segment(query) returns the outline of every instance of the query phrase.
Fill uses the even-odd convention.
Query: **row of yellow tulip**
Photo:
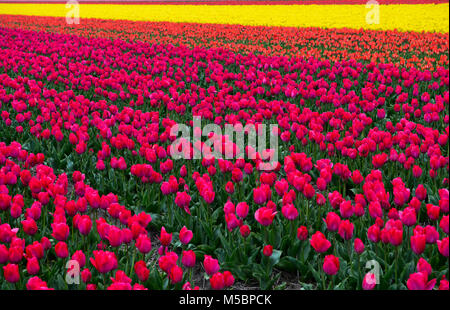
[[[368,29],[411,31],[420,31],[448,33],[449,29],[449,3],[442,4],[386,5],[373,6],[359,5],[216,5],[128,5],[80,4],[79,13],[81,18],[119,19],[128,20],[181,22],[196,23],[231,24],[304,27]],[[74,12],[74,7],[66,7],[66,4],[8,4],[2,3],[0,7],[0,14],[51,16],[65,16]]]

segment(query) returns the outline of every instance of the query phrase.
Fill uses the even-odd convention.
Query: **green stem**
[[[325,290],[326,289],[325,282],[324,272],[321,267],[321,258],[319,254],[317,261],[318,263],[318,272],[322,273],[321,274],[322,284],[322,290]]]
[[[128,274],[131,274],[132,270],[133,272],[135,258],[136,254],[136,249],[134,252],[133,250],[132,264],[131,262],[130,268]]]
[[[360,288],[361,273],[360,262],[360,257],[358,254],[357,259],[358,257],[357,262],[358,273],[357,288],[355,289],[359,290]]]
[[[268,229],[267,227],[264,227],[264,232],[265,238],[264,242],[265,240],[266,245],[269,244]]]
[[[398,280],[398,248],[396,245],[395,250],[395,283],[397,286]]]

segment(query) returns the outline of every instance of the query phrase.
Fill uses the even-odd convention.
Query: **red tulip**
[[[264,246],[263,250],[263,254],[268,257],[272,256],[273,251],[273,247],[271,245],[267,245],[265,246]]]
[[[69,256],[68,247],[66,243],[62,241],[59,241],[55,246],[55,252],[57,257],[61,258],[65,258]]]
[[[282,196],[288,191],[289,187],[289,183],[284,179],[275,182],[275,189],[278,195],[281,196]]]
[[[292,204],[287,204],[282,207],[282,213],[285,218],[291,221],[298,217],[298,211],[296,207]]]
[[[421,234],[417,234],[419,235],[414,235],[410,237],[411,245],[411,247],[414,253],[418,255],[422,254],[424,252],[426,244],[426,236]]]
[[[415,191],[415,196],[421,201],[425,200],[425,199],[427,196],[427,191],[423,185],[421,184],[419,184]]]
[[[172,234],[167,233],[164,227],[161,228],[161,233],[159,239],[162,245],[167,247],[171,242],[172,240]]]
[[[431,266],[425,259],[421,258],[420,258],[417,264],[417,266],[416,268],[418,272],[425,272],[430,276],[432,272],[432,268]]]
[[[175,203],[178,207],[182,208],[187,211],[188,209],[189,211],[189,206],[191,199],[190,195],[188,193],[184,192],[177,192],[175,199]]]
[[[42,237],[40,242],[44,249],[47,250],[51,248],[52,246],[49,239],[48,238],[44,236],[45,237]]]
[[[115,226],[111,225],[110,225],[107,233],[107,237],[106,237],[112,247],[119,247],[122,243],[122,233],[121,229]]]
[[[237,183],[241,182],[243,178],[243,174],[241,170],[242,169],[236,168],[232,170],[232,178],[233,182]]]
[[[81,277],[83,282],[86,283],[90,282],[92,277],[92,275],[89,269],[85,268],[81,273]]]
[[[236,206],[236,214],[241,218],[246,218],[248,214],[249,210],[249,207],[247,203],[245,202],[239,202]]]
[[[307,240],[308,238],[308,231],[306,227],[304,226],[300,226],[297,230],[297,238],[302,241]]]
[[[361,239],[357,238],[355,238],[354,243],[354,249],[356,253],[361,254],[363,253],[365,248],[364,244]]]
[[[425,227],[425,231],[426,239],[427,244],[435,244],[439,238],[439,234],[435,227],[430,225],[428,225]]]
[[[224,279],[224,283],[225,287],[230,287],[234,284],[235,280],[234,277],[231,272],[227,271],[224,271],[223,274]]]
[[[369,213],[371,217],[376,218],[382,218],[383,216],[383,211],[381,207],[381,204],[377,201],[372,201],[369,205]]]
[[[82,235],[87,236],[90,232],[92,227],[92,223],[91,218],[87,215],[82,215],[78,221],[76,226]]]
[[[203,264],[205,269],[205,272],[209,275],[211,276],[212,275],[219,271],[220,267],[217,259],[213,259],[211,256],[207,255],[205,255]]]
[[[15,246],[11,244],[11,245],[8,252],[8,257],[10,262],[16,264],[20,262],[22,260],[23,256],[23,247],[21,246]]]
[[[182,280],[183,276],[183,272],[181,268],[179,266],[175,265],[170,270],[168,275],[170,279],[172,284],[174,284],[178,283]]]
[[[182,259],[182,263],[185,267],[189,268],[193,268],[195,266],[196,258],[195,252],[191,250],[187,250],[189,251],[183,251]]]
[[[327,255],[324,260],[323,267],[324,272],[329,275],[335,275],[339,270],[339,258],[333,255]]]
[[[430,219],[434,221],[439,219],[440,211],[440,210],[439,206],[436,206],[431,204],[427,204],[426,206],[427,210],[427,214]]]
[[[312,237],[310,241],[311,246],[315,249],[315,251],[319,253],[323,253],[327,251],[331,246],[331,243],[327,240],[322,232],[318,231],[316,233],[312,235]]]
[[[178,255],[176,253],[172,252],[166,252],[166,254],[160,257],[158,261],[159,266],[164,272],[169,273],[172,267],[176,265],[178,259]]]
[[[369,240],[375,243],[379,242],[380,240],[380,229],[378,225],[373,225],[369,227],[367,235]]]
[[[367,273],[363,278],[362,287],[364,290],[373,290],[375,287],[377,283],[375,274],[371,273]]]
[[[448,257],[449,257],[449,237],[447,237],[445,238],[437,241],[439,253],[440,252],[443,256]]]
[[[445,275],[444,274],[440,282],[439,289],[440,290],[447,290],[448,292],[449,288],[449,281],[445,279]]]
[[[90,260],[91,264],[96,268],[98,272],[103,273],[107,273],[117,268],[118,263],[114,252],[103,251],[95,250],[97,251],[93,251],[94,257],[93,259],[91,256]]]
[[[191,230],[188,230],[184,225],[183,227],[180,231],[179,236],[180,241],[184,244],[189,244],[193,236],[193,234]]]
[[[39,277],[35,276],[36,277],[32,277],[27,281],[26,286],[27,290],[53,290],[52,288],[48,288],[47,284],[46,282],[41,280]]]
[[[449,233],[449,215],[445,215],[447,216],[443,216],[440,222],[439,226],[442,230],[442,231],[448,235]]]
[[[27,264],[27,270],[28,274],[32,275],[36,275],[39,272],[40,268],[39,263],[36,257],[32,257],[28,259]]]
[[[23,229],[26,234],[31,236],[35,234],[38,230],[38,228],[36,222],[31,218],[27,218],[29,219],[24,220],[21,222],[23,227]]]
[[[150,238],[145,234],[140,234],[136,241],[136,247],[141,253],[146,254],[150,252],[151,248],[152,247]]]
[[[73,260],[77,261],[79,265],[80,268],[83,268],[85,266],[86,262],[86,257],[82,250],[78,250],[76,251],[75,251],[71,258]]]
[[[240,232],[241,236],[245,238],[249,236],[250,232],[250,229],[248,225],[242,225],[240,228]]]
[[[345,220],[340,222],[338,230],[338,234],[345,240],[350,240],[352,237],[353,236],[354,224],[347,220]]]
[[[326,219],[324,219],[325,224],[326,223],[328,231],[337,231],[339,227],[340,221],[341,221],[339,216],[335,213],[333,212],[329,212],[327,215]]]
[[[419,178],[422,174],[422,170],[419,165],[414,165],[412,170],[413,172],[414,179],[415,178]],[[417,195],[417,190],[416,192],[416,197]],[[423,200],[422,198],[421,200]]]
[[[428,281],[428,274],[425,272],[418,272],[416,273],[410,274],[409,278],[407,281],[407,286],[409,290],[432,290],[434,287],[436,283],[436,279],[431,279],[433,280]]]
[[[353,183],[358,184],[360,184],[364,179],[359,170],[354,170],[356,171],[353,171],[352,175],[352,179]]]
[[[265,190],[261,187],[260,187],[253,189],[253,194],[254,202],[259,205],[260,205],[267,201],[267,198]]]
[[[310,199],[314,197],[315,195],[315,190],[313,186],[310,184],[308,183],[304,185],[303,193],[307,199]]]
[[[225,282],[223,274],[219,272],[216,272],[210,279],[210,284],[212,289],[217,290],[222,290],[225,286]]]
[[[229,194],[233,194],[235,190],[234,185],[231,181],[228,181],[225,186],[225,191]]]
[[[383,153],[375,155],[374,155],[372,159],[372,163],[375,168],[379,168],[382,167],[387,160],[387,154]]]
[[[268,226],[272,224],[274,218],[277,213],[278,212],[274,212],[272,208],[264,207],[260,208],[255,212],[255,218],[260,224],[264,226]]]
[[[18,265],[14,264],[8,264],[5,266],[3,266],[4,277],[6,281],[11,282],[9,283],[14,283],[18,282],[20,278],[19,269]]]
[[[417,221],[416,216],[416,212],[414,208],[408,207],[404,209],[405,210],[399,212],[400,218],[403,224],[409,227],[413,226],[415,225]]]
[[[351,201],[343,201],[339,204],[340,212],[341,216],[344,218],[348,218],[352,216],[354,212],[354,209],[351,203]]]
[[[401,245],[402,244],[403,236],[403,231],[394,227],[387,231],[389,241],[392,245],[397,246]]]
[[[8,249],[4,244],[0,244],[0,264],[6,264],[4,263],[8,262],[9,257],[9,253]]]
[[[57,240],[60,241],[65,241],[69,235],[69,227],[67,224],[63,223],[52,223],[51,226],[53,230],[52,236]]]
[[[136,274],[139,280],[139,281],[143,282],[147,281],[150,272],[148,268],[147,267],[145,262],[141,260],[135,263],[134,268]]]

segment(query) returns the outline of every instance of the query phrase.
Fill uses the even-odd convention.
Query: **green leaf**
[[[311,250],[311,246],[308,244],[304,250],[302,254],[303,262],[306,262],[309,256]]]
[[[351,188],[350,190],[354,195],[355,193],[355,195],[359,193],[359,192],[358,188]]]
[[[301,269],[301,265],[302,265],[296,258],[289,256],[285,256],[281,258],[279,263],[277,264],[277,268],[291,272],[294,272]]]
[[[283,251],[277,250],[273,250],[273,252],[269,259],[272,266],[276,265],[280,260],[280,259],[282,252]]]
[[[310,263],[308,263],[309,271],[313,274],[314,278],[317,282],[321,281],[321,278],[319,272],[315,270],[314,266]]]
[[[162,289],[165,290],[167,290],[169,287],[169,279],[170,278],[166,277],[165,278],[163,281]]]
[[[220,215],[221,215],[222,209],[218,208],[219,209],[216,209],[213,213],[211,217],[212,223],[216,223]]]
[[[216,249],[213,247],[209,245],[205,244],[200,244],[202,245],[197,246],[195,250],[196,252],[202,255],[207,254],[213,254]]]
[[[341,290],[346,288],[347,279],[345,279],[339,283],[333,288],[331,289],[337,290]]]
[[[281,284],[274,287],[273,289],[276,290],[285,290],[287,286],[287,284],[288,283],[285,282],[281,283]]]

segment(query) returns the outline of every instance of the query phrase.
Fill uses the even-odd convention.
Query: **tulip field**
[[[67,23],[65,2],[32,4],[0,3],[0,290],[226,290],[249,289],[276,290],[449,290],[449,1],[380,0],[380,24],[365,24],[366,2],[361,0],[335,1],[187,1],[153,3],[80,4],[80,23]],[[241,146],[224,129],[230,125],[250,141],[249,125],[256,127],[256,136],[276,138],[277,145]],[[209,132],[206,125],[215,125],[221,132]],[[187,127],[188,137],[173,132]]]

